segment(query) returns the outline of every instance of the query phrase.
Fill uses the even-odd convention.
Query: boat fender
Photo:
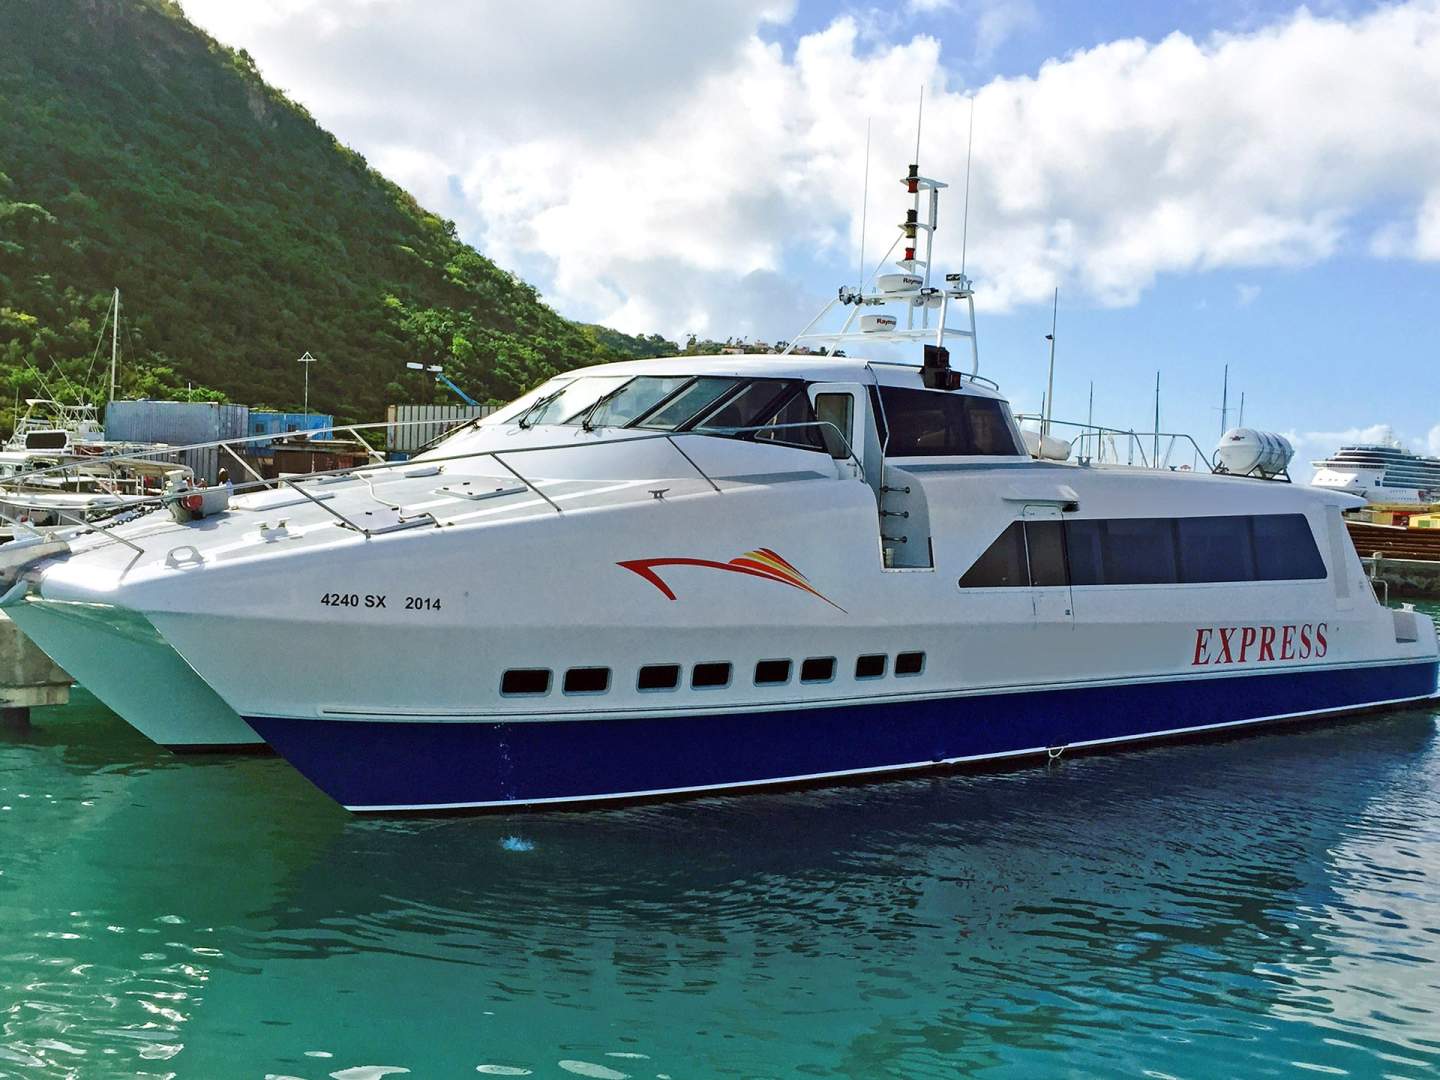
[[[180,501],[182,506],[193,513],[198,513],[203,510],[204,502],[204,498],[202,494],[198,492],[194,492],[181,497]]]

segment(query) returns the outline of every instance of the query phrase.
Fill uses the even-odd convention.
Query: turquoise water
[[[27,1077],[332,1077],[524,1075],[557,1078],[1089,1076],[1213,1077],[1307,1075],[1422,1077],[1440,1074],[1440,744],[1434,712],[1412,711],[1306,730],[1076,759],[1047,767],[581,813],[396,821],[350,819],[275,758],[178,759],[154,747],[81,692],[67,709],[38,710],[31,731],[0,731],[0,1075]]]

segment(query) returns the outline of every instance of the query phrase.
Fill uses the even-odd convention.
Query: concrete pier
[[[73,679],[22,633],[4,613],[0,611],[0,723],[16,726],[28,725],[30,707],[68,703]]]

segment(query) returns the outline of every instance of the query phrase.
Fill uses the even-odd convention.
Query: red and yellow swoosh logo
[[[811,594],[838,610],[845,611],[813,587],[801,572],[772,549],[763,548],[750,551],[728,562],[722,562],[693,558],[659,558],[623,561],[616,564],[636,573],[654,585],[670,600],[676,600],[675,593],[655,570],[659,567],[674,566],[695,566],[758,577],[779,582]]]

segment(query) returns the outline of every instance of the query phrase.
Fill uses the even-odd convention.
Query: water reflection
[[[1253,1075],[1297,1066],[1417,1077],[1440,1068],[1434,1035],[1440,941],[1425,918],[1440,899],[1440,755],[1432,716],[1417,712],[1314,730],[1071,761],[1049,768],[593,812],[404,822],[349,819],[276,760],[175,761],[103,724],[0,742],[0,804],[24,808],[1,813],[0,962],[1,1054],[24,1055],[28,1075],[134,1075],[137,1071],[323,1077],[351,1070],[408,1068],[418,1075],[556,1075],[948,1076],[989,1069],[1002,1075],[1087,1074]]]

